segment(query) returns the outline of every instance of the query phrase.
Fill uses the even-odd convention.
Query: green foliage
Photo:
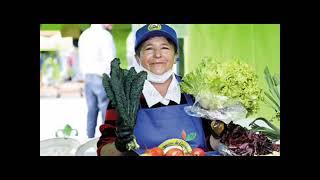
[[[266,66],[264,71],[264,75],[266,83],[268,86],[268,90],[266,91],[264,91],[264,93],[266,97],[264,101],[267,105],[268,105],[274,110],[275,114],[270,120],[271,122],[276,123],[280,121],[280,79],[279,75],[275,74],[272,76],[269,70],[268,66]]]
[[[66,136],[70,136],[72,131],[72,129],[70,125],[68,124],[67,124],[64,129],[63,131]]]
[[[276,140],[280,139],[280,130],[274,125],[272,124],[279,124],[280,120],[280,79],[279,75],[275,74],[272,77],[268,67],[266,66],[264,71],[265,79],[266,82],[268,86],[268,90],[263,92],[264,93],[266,97],[264,100],[265,103],[270,106],[274,110],[275,114],[270,120],[268,120],[264,118],[259,118],[252,122],[250,125],[251,126],[253,131],[261,132],[262,133],[266,135],[270,138]],[[256,122],[254,121],[261,120],[268,124],[271,129],[260,126],[254,123]]]
[[[249,66],[249,65],[238,60],[230,62],[223,63],[218,61],[213,60],[210,58],[205,58],[199,65],[195,70],[187,74],[183,79],[183,83],[181,83],[181,88],[183,92],[191,94],[201,99],[207,99],[199,104],[205,104],[209,106],[216,105],[217,99],[212,97],[211,95],[218,96],[225,96],[233,100],[236,100],[242,103],[247,110],[249,115],[256,113],[259,108],[259,101],[263,100],[262,89],[258,85],[258,78],[253,68]]]
[[[251,131],[259,132],[266,135],[266,136],[275,141],[276,141],[280,139],[280,129],[275,126],[274,125],[264,118],[257,118],[252,122],[248,125],[251,126]],[[262,127],[256,124],[255,122],[260,120],[266,123],[270,128]]]
[[[46,75],[50,77],[55,81],[57,82],[58,81],[61,79],[61,69],[59,63],[58,63],[56,58],[52,57],[47,57],[44,62],[42,67],[42,71],[44,75]],[[50,73],[52,74],[49,74],[48,75],[50,67],[52,71]]]
[[[113,35],[116,47],[117,55],[121,62],[120,66],[122,67],[120,68],[127,68],[128,64],[127,63],[127,56],[126,58],[127,50],[126,41],[129,34],[131,30],[131,24],[113,24],[112,35]]]
[[[64,128],[65,129],[60,129],[56,131],[56,137],[60,137],[59,134],[59,132],[61,132],[64,138],[70,137],[72,132],[75,132],[75,136],[78,136],[78,131],[76,129],[72,129],[72,127],[68,124],[66,124]]]
[[[264,92],[267,98],[265,100],[266,103],[272,106],[275,111],[280,113],[280,79],[278,75],[274,74],[274,76],[271,76],[270,72],[267,66],[264,71],[265,77],[265,79],[267,83],[269,90]]]
[[[184,53],[184,75],[194,70],[201,61],[203,57],[211,57],[214,59],[221,59],[231,61],[235,57],[241,59],[241,61],[253,66],[257,73],[259,80],[259,84],[262,89],[266,88],[264,73],[265,66],[269,67],[270,72],[280,73],[280,24],[190,24],[188,27],[188,36],[184,42],[185,46]],[[263,102],[260,102],[260,109],[257,114],[253,115],[256,117],[265,117],[270,118],[274,111]]]

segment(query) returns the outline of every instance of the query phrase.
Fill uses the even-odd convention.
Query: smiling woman
[[[100,127],[102,135],[98,143],[98,155],[113,155],[110,147],[114,147],[117,151],[123,152],[124,155],[133,151],[136,155],[140,155],[144,153],[146,149],[154,148],[169,139],[180,138],[183,129],[186,133],[194,132],[198,135],[190,141],[190,146],[194,148],[198,147],[206,149],[206,139],[201,119],[189,116],[184,112],[184,107],[193,104],[192,96],[180,93],[179,82],[181,82],[181,78],[173,73],[173,66],[178,56],[178,39],[175,30],[169,26],[164,24],[148,24],[137,30],[136,35],[135,48],[136,58],[139,64],[137,71],[147,71],[147,80],[144,81],[142,92],[138,99],[139,104],[137,114],[133,116],[135,120],[134,128],[124,125],[125,117],[126,113],[120,113],[125,103],[112,105],[108,107],[107,115],[105,124]],[[126,145],[135,140],[139,146],[132,149]],[[109,89],[113,89],[105,86],[108,95],[113,93]],[[111,74],[111,78],[110,82],[115,82],[116,77]],[[119,91],[114,91],[114,93],[119,93]],[[134,69],[132,68],[127,74]],[[118,69],[114,67],[114,71]],[[127,77],[122,78],[127,80]]]
[[[136,57],[143,67],[148,70],[155,74],[160,75],[172,69],[174,63],[177,55],[175,52],[175,47],[173,43],[169,42],[166,38],[162,37],[153,37],[146,41],[141,45],[141,50],[139,54],[138,53]]]

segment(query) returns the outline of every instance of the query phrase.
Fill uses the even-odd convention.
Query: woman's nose
[[[157,56],[157,58],[161,57],[161,53],[160,49],[156,49],[154,54],[156,58]]]

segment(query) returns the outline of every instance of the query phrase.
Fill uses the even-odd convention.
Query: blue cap
[[[147,24],[137,30],[136,35],[135,47],[135,51],[136,51],[140,44],[152,37],[158,36],[162,36],[168,38],[173,42],[177,49],[178,51],[178,44],[177,35],[174,29],[167,25],[163,24]]]

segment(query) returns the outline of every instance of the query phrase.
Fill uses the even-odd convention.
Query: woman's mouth
[[[166,64],[166,62],[155,62],[153,63],[149,64],[151,65],[155,65]]]

